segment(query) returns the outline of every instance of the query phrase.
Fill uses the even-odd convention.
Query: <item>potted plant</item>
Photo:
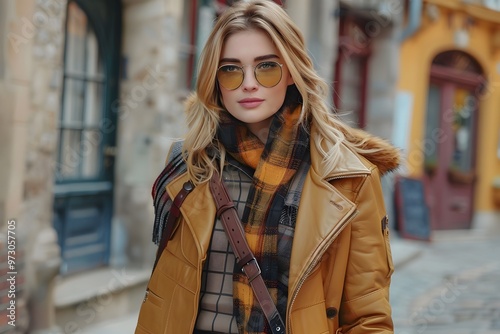
[[[495,176],[492,183],[492,192],[493,200],[494,204],[498,207],[500,207],[500,176]]]
[[[474,170],[464,171],[455,165],[451,165],[448,169],[448,177],[449,181],[450,181],[457,184],[470,184],[474,182],[476,178],[475,172]]]

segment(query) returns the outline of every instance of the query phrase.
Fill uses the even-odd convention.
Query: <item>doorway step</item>
[[[99,325],[106,327],[115,322],[123,322],[123,317],[129,314],[128,321],[134,323],[143,299],[147,283],[151,273],[150,269],[125,267],[119,268],[106,267],[65,277],[61,277],[56,280],[54,299],[56,311],[56,323],[63,333],[81,332],[85,333]],[[134,321],[129,319],[136,317]],[[111,330],[106,333],[113,333]]]

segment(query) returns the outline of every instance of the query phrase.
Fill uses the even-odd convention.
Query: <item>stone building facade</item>
[[[15,267],[8,270],[18,272],[15,297],[6,299],[2,293],[2,304],[12,301],[16,302],[16,327],[20,332],[27,328],[27,298],[30,294],[34,299],[40,291],[34,292],[37,280],[45,274],[56,275],[60,259],[55,242],[57,241],[51,225],[52,210],[53,168],[52,170],[61,87],[60,77],[62,58],[61,48],[64,42],[63,27],[66,2],[61,2],[9,1],[0,3],[0,36],[2,53],[0,57],[0,108],[1,146],[0,201],[1,231],[7,242],[8,220],[16,220],[15,239]],[[21,260],[25,265],[21,269]]]
[[[229,1],[133,0],[112,1],[82,0],[10,0],[0,2],[0,228],[2,251],[6,248],[9,221],[16,221],[16,255],[23,270],[18,270],[17,331],[39,333],[73,333],[107,319],[137,312],[156,248],[151,242],[152,210],[150,190],[155,177],[161,170],[170,144],[184,134],[183,101],[192,88],[197,56],[216,15],[228,5]],[[319,72],[332,84],[332,105],[336,88],[345,92],[337,107],[343,111],[350,111],[352,99],[365,99],[363,127],[390,140],[392,122],[398,46],[396,35],[402,10],[390,1],[310,1],[287,0],[284,6],[304,32],[311,55]],[[341,57],[347,74],[365,73],[366,84],[342,79],[336,83],[336,67]],[[340,25],[355,22],[356,29],[344,33],[339,41]],[[357,55],[369,55],[361,72],[356,59]],[[0,304],[7,305],[6,291],[0,284]],[[14,330],[1,319],[0,333]],[[8,271],[1,271],[3,283]]]

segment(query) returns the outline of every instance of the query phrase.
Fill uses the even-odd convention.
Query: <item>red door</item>
[[[456,229],[469,228],[472,220],[473,208],[474,188],[476,177],[475,171],[477,126],[478,120],[478,88],[480,84],[473,76],[464,76],[456,77],[445,68],[433,65],[433,74],[429,88],[428,96],[425,141],[423,146],[425,159],[424,165],[425,173],[424,180],[426,188],[426,195],[430,210],[432,229]]]

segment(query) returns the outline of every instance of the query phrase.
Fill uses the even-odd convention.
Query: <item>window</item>
[[[472,164],[473,160],[473,150],[475,142],[472,140],[472,136],[476,127],[475,122],[476,119],[475,114],[477,110],[477,101],[472,92],[463,88],[456,88],[453,101],[453,120],[452,127],[455,143],[450,167],[461,172],[468,172],[473,168]]]
[[[103,98],[105,78],[98,42],[94,31],[82,9],[74,2],[70,2],[68,6],[66,44],[65,51],[64,82],[62,108],[59,126],[59,135],[60,141],[58,160],[57,181],[98,178],[102,172],[100,157],[101,133],[101,120],[103,116]]]
[[[362,28],[366,26],[363,20],[346,14],[340,18],[339,35],[339,44],[338,55],[335,67],[335,72],[333,98],[336,111],[343,120],[347,122],[350,126],[362,128],[366,127],[366,102],[368,74],[368,63],[371,52],[370,41]]]
[[[440,124],[441,102],[441,88],[435,84],[430,84],[428,94],[425,134],[424,151],[424,167],[426,172],[430,174],[434,173],[437,167],[438,161],[438,137],[440,133]]]

